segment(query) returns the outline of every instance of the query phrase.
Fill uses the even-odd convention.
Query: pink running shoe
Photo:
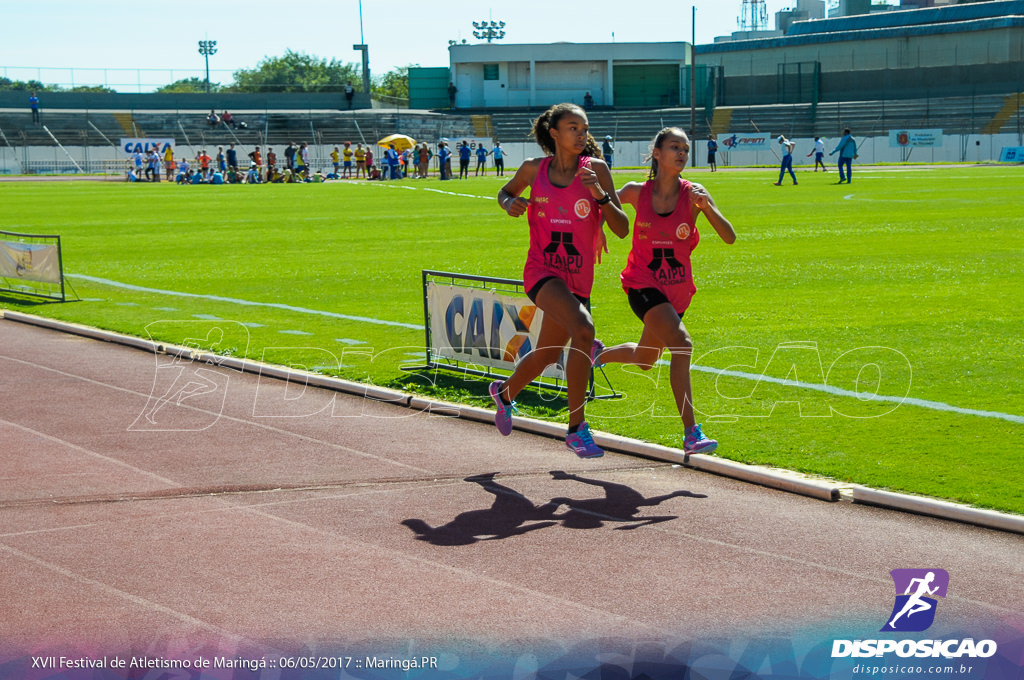
[[[710,453],[717,449],[718,442],[709,438],[703,433],[701,424],[695,424],[686,434],[684,440],[684,451],[687,453]]]
[[[512,416],[516,409],[516,403],[506,404],[500,396],[503,385],[503,381],[497,380],[491,383],[488,388],[489,394],[496,405],[495,424],[499,432],[504,436],[508,436],[513,429]]]
[[[604,455],[604,451],[594,443],[588,424],[584,421],[575,433],[569,434],[566,439],[566,446],[576,454],[579,458],[596,458]]]
[[[595,339],[593,343],[590,356],[592,367],[596,368],[600,368],[604,366],[604,363],[598,363],[598,359],[605,349],[605,346],[602,341]]]

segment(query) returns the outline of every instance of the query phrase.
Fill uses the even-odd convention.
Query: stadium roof
[[[943,7],[898,11],[848,17],[797,22],[784,37],[731,41],[697,46],[696,54],[705,54],[861,40],[959,33],[1004,28],[1024,28],[1024,0],[1005,0]]]

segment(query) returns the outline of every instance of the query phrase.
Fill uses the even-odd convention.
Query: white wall
[[[962,151],[963,140],[960,135],[943,135],[943,147],[914,149],[907,160],[912,163],[984,162],[998,161],[1002,147],[1023,146],[1016,133],[995,135],[969,135],[966,140],[966,155]],[[53,172],[75,171],[65,152],[57,147],[0,147],[0,173],[20,173],[22,168]],[[887,137],[858,138],[858,164],[899,163],[905,161],[902,149],[890,147]],[[773,143],[773,150],[719,153],[719,167],[769,166],[778,164],[778,145]],[[75,161],[88,171],[98,171],[103,161],[126,160],[123,153],[110,147],[65,147]],[[617,141],[615,147],[614,167],[647,167],[650,141]],[[534,142],[501,142],[507,155],[506,170],[516,168],[524,158],[542,156],[543,152]],[[814,167],[814,158],[805,157],[813,148],[813,138],[795,138],[794,166]],[[313,169],[329,169],[331,144],[311,149]],[[706,168],[706,140],[698,140],[694,147],[698,168]],[[828,156],[838,141],[826,138],[826,164],[831,168],[835,166],[839,156]],[[180,147],[181,151],[187,151],[187,147]]]

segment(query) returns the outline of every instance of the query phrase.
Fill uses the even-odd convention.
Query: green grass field
[[[837,175],[800,172],[801,185],[774,187],[775,170],[695,172],[736,227],[738,243],[726,247],[702,219],[702,243],[693,256],[698,292],[685,320],[695,343],[694,397],[722,457],[811,473],[846,481],[1023,513],[1024,389],[1024,168],[951,166],[940,168],[857,168],[854,185],[836,185]],[[441,182],[206,187],[87,182],[0,182],[3,231],[61,234],[65,270],[81,301],[43,304],[0,293],[0,306],[175,343],[201,319],[236,321],[218,350],[489,407],[485,382],[453,374],[408,374],[399,367],[423,361],[421,270],[431,269],[519,279],[526,250],[527,223],[506,217],[493,200],[501,181],[493,177]],[[596,429],[682,447],[665,366],[645,374],[633,368],[609,367],[609,379],[626,398],[591,403],[587,417]],[[593,311],[599,337],[609,344],[638,339],[640,328],[617,283],[629,242],[615,240],[596,276]],[[564,401],[524,395],[524,414],[565,420]],[[865,401],[856,392],[909,398],[905,403]],[[618,185],[642,175],[617,172]],[[409,325],[386,325],[352,316]],[[710,368],[732,370],[719,377]]]

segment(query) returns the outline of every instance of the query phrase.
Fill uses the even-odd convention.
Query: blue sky
[[[156,3],[145,0],[4,0],[2,14],[5,28],[0,57],[0,75],[17,80],[36,78],[46,82],[104,83],[121,91],[145,91],[149,82],[163,83],[201,73],[205,64],[198,50],[198,40],[217,40],[217,53],[210,58],[211,81],[230,82],[233,70],[255,67],[265,56],[281,56],[287,49],[353,63],[361,59],[351,46],[360,42],[360,8],[358,0],[331,0],[324,2],[245,0],[180,0]],[[743,0],[698,0],[676,4],[658,0],[567,2],[513,2],[488,4],[487,0],[362,0],[363,35],[370,48],[370,73],[378,75],[403,65],[448,66],[448,40],[475,42],[472,22],[484,20],[506,21],[506,43],[597,42],[624,42],[689,41],[691,36],[691,7],[697,6],[697,44],[703,44],[736,30]],[[795,5],[795,0],[766,0],[770,27],[774,26],[774,12]]]

